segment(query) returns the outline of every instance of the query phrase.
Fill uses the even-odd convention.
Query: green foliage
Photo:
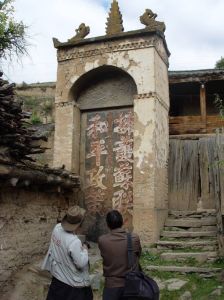
[[[217,69],[224,69],[224,57],[220,57],[222,58],[216,62],[215,67]]]
[[[42,108],[45,115],[50,115],[52,113],[53,109],[53,102],[51,101],[45,101],[43,104]]]
[[[27,96],[22,98],[23,99],[23,103],[25,110],[29,110],[33,111],[37,106],[38,105],[37,102],[36,98],[31,96]]]
[[[224,118],[224,100],[219,96],[221,95],[216,94],[214,95],[215,97],[214,103],[217,108],[219,111],[221,117]]]
[[[26,48],[27,44],[25,39],[26,35],[25,33],[27,28],[22,22],[18,22],[14,19],[13,14],[14,13],[13,0],[0,0],[0,59],[4,59],[11,58],[12,55],[15,54],[19,57],[21,55],[26,53]]]
[[[41,120],[40,116],[38,116],[36,112],[33,112],[30,120],[33,125],[37,125],[42,123]]]

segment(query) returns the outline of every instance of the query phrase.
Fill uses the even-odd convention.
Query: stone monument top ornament
[[[83,39],[88,35],[90,31],[90,27],[85,25],[85,23],[81,23],[78,28],[79,29],[74,30],[76,31],[76,35],[67,41],[70,42],[76,41],[82,39]]]
[[[90,31],[90,27],[85,25],[85,23],[81,23],[77,29],[74,31],[76,31],[76,35],[70,39],[68,39],[67,43],[69,44],[83,39],[88,35]],[[53,38],[53,41],[54,45],[56,48],[62,44],[57,38]]]
[[[111,35],[120,33],[124,31],[122,15],[119,8],[118,2],[115,0],[113,0],[109,14],[109,18],[108,16],[107,21],[106,25],[107,25],[106,29],[106,33],[107,35]]]
[[[65,42],[61,43],[57,38],[53,38],[54,47],[58,49],[61,48],[75,46],[79,44],[83,44],[90,43],[98,41],[102,41],[119,38],[126,36],[132,36],[137,34],[144,35],[150,33],[155,33],[160,35],[164,39],[164,43],[169,56],[169,52],[167,48],[164,34],[166,27],[164,22],[156,21],[157,15],[150,9],[146,9],[143,15],[139,18],[141,23],[145,25],[146,28],[132,31],[124,32],[123,22],[123,18],[119,7],[118,0],[112,0],[111,5],[106,24],[106,35],[102,36],[95,37],[90,39],[84,39],[90,33],[90,27],[85,25],[85,23],[81,23],[76,30],[76,35],[69,39]]]
[[[153,13],[154,12],[150,9],[146,9],[144,14],[141,16],[140,17],[140,22],[144,25],[150,30],[157,30],[163,32],[165,31],[166,27],[164,22],[160,22],[155,20],[157,16],[157,14]]]

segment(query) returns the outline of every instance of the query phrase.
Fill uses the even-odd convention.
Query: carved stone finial
[[[61,42],[56,38],[53,38],[53,43],[55,48],[58,48],[56,47],[60,46]]]
[[[69,42],[73,42],[78,40],[83,39],[88,35],[90,31],[90,27],[85,25],[84,23],[81,23],[78,28],[79,29],[74,30],[76,31],[76,35],[67,41]]]
[[[140,18],[141,23],[145,25],[146,27],[147,28],[151,30],[157,30],[163,32],[165,31],[166,27],[164,22],[160,22],[155,20],[157,16],[157,14],[153,13],[151,9],[146,9],[145,12]]]
[[[106,33],[107,35],[111,35],[123,32],[124,30],[123,24],[122,15],[119,8],[118,2],[115,0],[113,0],[110,11],[109,16],[107,19],[107,21],[106,25],[107,25],[106,29]]]

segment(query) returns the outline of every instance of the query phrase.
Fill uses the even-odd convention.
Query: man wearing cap
[[[47,300],[92,300],[93,298],[92,290],[90,286],[90,282],[88,268],[88,247],[84,244],[83,246],[76,233],[84,217],[86,211],[78,206],[72,206],[68,211],[61,223],[57,224],[53,230],[49,247],[48,252],[43,263],[42,268],[49,271],[53,277],[47,296]]]

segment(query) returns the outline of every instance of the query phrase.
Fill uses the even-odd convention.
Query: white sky
[[[170,70],[180,70],[213,68],[217,60],[224,56],[224,0],[119,0],[120,9],[122,13],[125,31],[140,29],[145,27],[139,22],[139,16],[142,15],[146,8],[149,8],[158,14],[157,20],[166,22],[166,29],[165,33],[168,46],[171,53],[170,62]],[[56,37],[63,42],[75,35],[75,29],[83,22],[90,27],[90,33],[88,37],[93,37],[105,34],[105,24],[110,6],[111,0],[15,0],[15,16],[18,21],[22,20],[25,24],[29,26],[28,31],[30,38],[29,57],[23,57],[21,62],[5,63],[3,68],[8,80],[18,83],[24,82],[29,83],[38,82],[55,81],[57,69],[56,51],[53,46],[52,37]]]

